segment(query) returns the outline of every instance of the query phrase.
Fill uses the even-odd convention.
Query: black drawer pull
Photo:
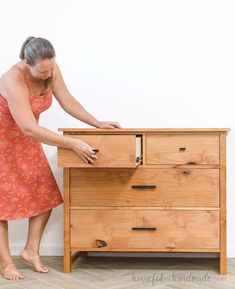
[[[179,151],[186,151],[186,147],[181,147],[180,146]]]
[[[132,227],[132,230],[139,231],[148,231],[146,230],[152,231],[156,231],[156,228],[152,227]]]
[[[189,171],[183,171],[182,174],[187,175],[191,174],[190,173]]]
[[[194,162],[188,162],[187,165],[196,165],[196,163]]]
[[[132,185],[132,188],[135,189],[155,189],[156,187],[156,185]]]
[[[95,154],[99,152],[99,149],[94,148],[93,150],[92,148],[92,150]]]

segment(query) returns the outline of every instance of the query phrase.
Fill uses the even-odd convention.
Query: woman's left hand
[[[99,121],[98,124],[97,128],[106,129],[121,128],[122,128],[120,124],[118,122],[114,121]]]

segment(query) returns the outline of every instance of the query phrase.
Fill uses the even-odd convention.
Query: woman
[[[52,93],[56,98],[61,106],[67,113],[81,121],[97,128],[122,128],[117,122],[99,121],[85,110],[82,106],[69,92],[64,82],[59,68],[55,59],[55,52],[51,43],[43,38],[28,37],[22,47],[20,55],[21,61],[16,64],[0,78],[0,272],[4,278],[11,280],[24,279],[23,275],[16,267],[10,255],[8,236],[8,220],[23,218],[29,218],[28,238],[25,247],[20,255],[22,259],[34,266],[36,271],[46,273],[49,269],[41,263],[39,252],[39,246],[42,235],[53,208],[61,204],[63,200],[42,148],[41,143],[72,149],[82,158],[84,162],[93,164],[97,158],[89,145],[81,140],[59,135],[39,125],[38,122],[40,113],[49,108],[52,101]]]

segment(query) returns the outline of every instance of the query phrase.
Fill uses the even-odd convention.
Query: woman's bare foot
[[[39,255],[28,251],[25,248],[20,254],[21,258],[25,261],[32,265],[37,272],[44,273],[48,273],[49,271],[48,267],[44,266],[42,263]]]
[[[2,267],[0,267],[0,273],[5,279],[12,280],[16,280],[23,279],[25,278],[23,274],[17,269],[14,263],[10,263]]]

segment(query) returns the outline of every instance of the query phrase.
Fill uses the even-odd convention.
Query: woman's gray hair
[[[22,46],[20,53],[20,58],[23,59],[21,60],[26,59],[29,65],[34,66],[36,62],[41,60],[48,59],[55,57],[55,51],[53,45],[46,39],[38,37],[29,36],[25,41]]]

